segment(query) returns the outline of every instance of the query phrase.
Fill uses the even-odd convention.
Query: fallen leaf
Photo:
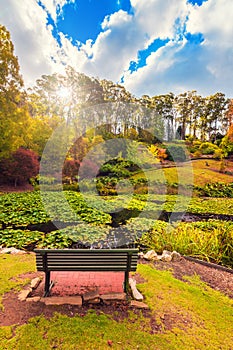
[[[113,341],[112,340],[108,340],[108,342],[107,342],[110,347],[113,345]]]

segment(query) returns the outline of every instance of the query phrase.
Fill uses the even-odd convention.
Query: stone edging
[[[41,302],[47,305],[60,305],[69,304],[78,306],[82,306],[85,304],[89,305],[105,303],[103,304],[107,305],[111,305],[111,303],[128,303],[130,307],[141,309],[149,309],[148,305],[142,302],[143,296],[137,291],[136,286],[136,281],[131,278],[130,281],[131,285],[136,287],[132,289],[132,293],[136,296],[137,300],[132,300],[128,299],[126,293],[119,293],[99,294],[98,290],[85,293],[83,296],[78,295],[74,296],[56,296],[42,297],[38,296],[32,297],[30,295],[39,285],[43,279],[37,277],[32,279],[30,284],[31,285],[20,291],[18,295],[18,300],[22,301],[31,302]]]

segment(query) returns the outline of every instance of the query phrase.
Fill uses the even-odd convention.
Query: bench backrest
[[[35,249],[36,257],[37,271],[108,271],[136,271],[137,265],[138,253],[137,249],[84,249]]]

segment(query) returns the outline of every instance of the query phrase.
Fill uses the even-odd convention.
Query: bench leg
[[[128,293],[129,289],[129,272],[127,271],[125,271],[125,275],[124,286],[124,292],[127,293]]]
[[[45,291],[44,295],[45,297],[49,295],[50,287],[50,271],[46,271],[48,272],[45,272],[45,284],[44,293]]]

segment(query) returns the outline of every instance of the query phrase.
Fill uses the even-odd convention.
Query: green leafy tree
[[[230,126],[226,135],[222,140],[220,146],[222,150],[225,157],[230,156],[233,154],[233,122]]]
[[[210,141],[211,135],[214,142],[216,139],[218,129],[220,125],[223,126],[225,119],[225,114],[227,109],[228,101],[223,93],[217,93],[213,95],[212,95],[207,98],[208,102],[208,108],[209,112],[208,119],[208,129],[209,139]]]
[[[179,124],[180,135],[180,139],[184,140],[186,135],[187,126],[192,124],[191,123],[191,116],[193,101],[193,96],[195,93],[195,91],[190,91],[177,95],[175,101],[176,108],[178,112],[176,120],[180,125]]]
[[[166,136],[168,141],[171,141],[174,137],[174,122],[176,114],[176,111],[174,107],[174,94],[172,93],[171,93],[163,95],[155,96],[152,98],[154,105],[155,110],[163,117],[164,122],[166,125],[165,130],[166,128]]]
[[[14,47],[8,30],[2,25],[0,25],[0,136],[1,134],[0,143],[0,158],[6,157],[13,151],[19,147],[25,145],[24,137],[26,130],[25,124],[27,124],[29,117],[25,100],[25,94],[23,90],[23,81],[19,71],[20,69],[17,57],[14,54]]]
[[[52,133],[52,128],[50,125],[48,118],[44,117],[44,118],[35,117],[37,118],[30,118],[30,120],[28,124],[27,132],[25,136],[25,143],[27,148],[32,150],[41,156],[44,150],[46,143],[51,135]]]

